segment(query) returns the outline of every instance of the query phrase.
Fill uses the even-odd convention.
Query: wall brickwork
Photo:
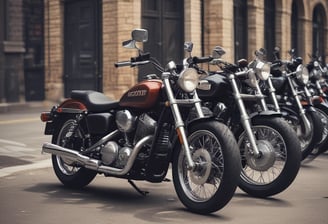
[[[58,101],[62,99],[64,94],[63,81],[63,62],[64,58],[63,49],[63,28],[64,12],[63,1],[59,0],[45,0],[45,22],[44,20],[45,32],[45,83],[46,99],[53,101]]]
[[[123,92],[137,82],[137,68],[132,69],[127,67],[117,69],[113,66],[115,62],[129,59],[130,57],[135,56],[136,52],[130,49],[124,49],[121,44],[123,40],[127,40],[131,38],[130,33],[132,29],[141,27],[141,0],[102,0],[102,17],[101,21],[102,29],[102,59],[103,89],[104,93],[114,99],[118,99]],[[211,54],[213,47],[219,45],[223,47],[226,51],[225,59],[233,62],[234,56],[233,1],[217,0],[184,0],[184,27],[185,41],[192,41],[194,45],[193,55],[200,55],[203,51],[205,56]],[[63,96],[63,82],[62,78],[63,74],[63,0],[45,0],[45,49],[46,83],[47,99],[57,99]],[[299,47],[301,56],[308,62],[307,54],[312,52],[312,20],[313,8],[319,3],[323,5],[326,13],[326,17],[328,17],[328,0],[297,0],[299,7],[299,32],[304,34],[299,37]],[[248,60],[253,59],[253,51],[264,46],[264,0],[248,0],[247,4],[248,10]],[[291,26],[292,0],[276,0],[276,27],[275,33],[276,45],[280,47],[283,58],[288,58],[287,52],[291,47]],[[326,22],[325,30],[326,40],[326,55],[328,55],[328,22]],[[202,2],[204,3],[203,7],[204,19],[202,28]]]

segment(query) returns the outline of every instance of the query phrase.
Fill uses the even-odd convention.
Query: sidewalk
[[[54,104],[55,106],[56,104],[55,102],[45,101],[32,101],[30,102],[25,102],[5,103],[0,103],[0,115],[14,112],[29,111],[37,111],[50,110]]]

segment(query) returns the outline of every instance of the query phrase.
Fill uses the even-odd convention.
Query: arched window
[[[248,34],[247,7],[247,0],[234,0],[234,49],[235,61],[239,60],[239,59],[243,58],[247,59],[248,53],[247,44],[248,46]]]
[[[321,56],[324,61],[325,59],[325,41],[326,41],[325,37],[325,33],[324,29],[327,17],[326,17],[324,9],[322,5],[318,4],[319,5],[316,5],[313,11],[313,19],[312,23],[313,27],[313,31],[312,35],[313,39],[312,44],[313,42],[312,54],[319,56]]]
[[[298,43],[298,9],[296,1],[294,0],[292,4],[292,8],[291,25],[291,47],[293,50],[294,48],[297,56],[299,54]]]
[[[265,24],[264,34],[265,46],[264,46],[267,51],[267,59],[271,61],[273,58],[273,52],[276,44],[275,37],[275,1],[269,0],[265,0],[265,21],[264,26]]]

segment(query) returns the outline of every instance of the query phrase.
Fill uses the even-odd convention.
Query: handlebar
[[[127,61],[117,62],[115,63],[115,67],[121,67],[128,66],[132,67],[140,65],[142,65],[146,64],[150,62],[151,61],[147,60],[145,61],[141,61],[137,62]]]
[[[209,62],[213,60],[213,57],[210,56],[206,57],[196,57],[196,56],[192,58],[193,63],[197,63],[195,64],[201,63],[205,63]]]

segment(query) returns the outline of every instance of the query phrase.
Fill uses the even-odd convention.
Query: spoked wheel
[[[315,108],[320,117],[321,124],[323,125],[323,129],[321,141],[319,143],[314,149],[311,153],[312,156],[314,156],[314,158],[324,152],[328,149],[328,108],[324,106],[320,105],[316,105],[316,108]]]
[[[55,155],[52,155],[52,162],[55,173],[59,180],[66,186],[74,188],[81,188],[89,184],[93,180],[97,173],[97,172],[81,167],[75,162],[68,158],[63,157]],[[84,141],[81,128],[78,128],[72,136],[68,136],[71,134],[68,134],[70,129],[74,123],[74,120],[70,119],[65,122],[54,136],[52,142],[60,146],[79,151],[84,145]]]
[[[299,118],[297,122],[288,120],[288,117],[285,118],[293,128],[296,132],[301,145],[302,159],[303,160],[311,153],[316,146],[322,139],[323,126],[321,123],[321,118],[317,112],[315,111],[308,111],[310,112],[306,112],[306,116],[310,123],[310,131],[308,135],[305,134],[305,128],[301,118]]]
[[[181,147],[174,152],[173,165],[172,170],[175,189],[180,200],[188,209],[196,213],[206,214],[217,211],[226,205],[232,198],[238,182],[240,171],[240,157],[238,147],[235,138],[226,126],[218,122],[210,121],[212,122],[204,122],[193,125],[189,131],[188,137],[192,158],[196,166],[192,170],[188,169],[187,161],[185,152]]]
[[[255,157],[252,150],[249,139],[245,131],[238,136],[238,142],[241,152],[242,171],[240,178],[241,180],[239,186],[242,190],[251,195],[257,197],[268,197],[279,193],[286,189],[294,180],[298,172],[300,165],[301,154],[300,149],[300,145],[296,134],[286,122],[280,118],[274,118],[260,117],[253,120],[252,130],[255,136],[260,155],[259,157]]]

